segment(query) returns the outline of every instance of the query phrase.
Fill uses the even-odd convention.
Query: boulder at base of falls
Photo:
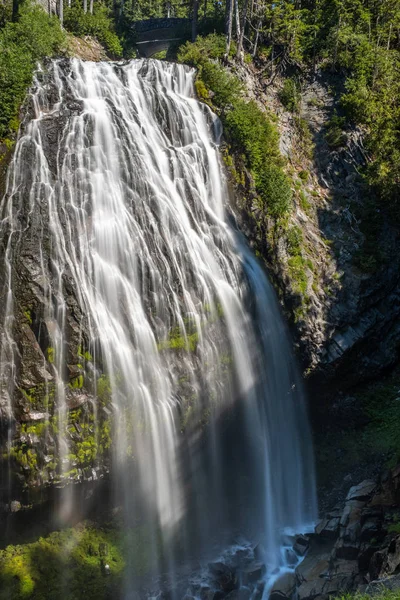
[[[250,588],[244,587],[241,588],[236,590],[231,591],[228,595],[224,597],[224,600],[249,600],[252,596],[252,592]]]
[[[236,573],[229,567],[225,563],[221,562],[215,562],[213,563],[209,563],[209,569],[215,583],[222,591],[227,592],[232,591],[238,587],[238,579]]]
[[[288,572],[279,577],[271,589],[270,596],[269,600],[289,600],[292,598],[296,585],[296,578],[294,573]]]
[[[297,600],[324,600],[358,590],[374,594],[383,587],[390,589],[400,589],[400,536],[392,525],[396,521],[400,503],[400,469],[396,468],[379,482],[368,480],[350,488],[344,503],[337,506],[325,516],[317,526],[313,535],[309,536],[310,546],[303,561],[296,569]],[[285,600],[286,595],[275,585],[273,600]]]

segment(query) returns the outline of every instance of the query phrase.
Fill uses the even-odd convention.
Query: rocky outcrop
[[[383,370],[396,363],[400,339],[400,258],[397,251],[399,230],[383,212],[379,210],[371,197],[371,191],[365,188],[360,172],[369,158],[363,144],[363,132],[358,129],[335,130],[339,139],[332,142],[329,137],[330,120],[338,109],[341,90],[341,79],[319,72],[315,78],[304,78],[298,112],[294,114],[286,111],[278,97],[284,80],[276,78],[271,86],[264,70],[245,65],[235,69],[246,86],[248,96],[277,115],[281,139],[281,152],[288,158],[288,172],[293,182],[294,206],[287,225],[277,227],[262,216],[251,192],[251,180],[239,158],[235,163],[235,170],[245,172],[244,182],[231,178],[238,195],[236,211],[241,229],[266,262],[285,310],[292,323],[306,373],[320,398],[322,390],[329,395],[367,379],[379,376]],[[295,234],[301,237],[301,260],[292,268],[291,238]]]
[[[343,505],[339,505],[325,515],[310,538],[310,549],[305,559],[296,570],[297,592],[298,600],[326,600],[330,597],[357,590],[372,593],[382,588],[397,589],[399,585],[398,576],[400,569],[400,529],[397,525],[400,495],[400,467],[394,470],[382,481],[366,480],[350,489]]]

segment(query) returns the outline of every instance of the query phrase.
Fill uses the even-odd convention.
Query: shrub
[[[219,108],[224,109],[228,106],[233,104],[237,101],[243,90],[243,86],[238,78],[231,74],[219,64],[207,60],[201,67],[200,74],[201,79],[204,83],[213,93],[213,101]]]
[[[95,4],[94,14],[84,13],[83,8],[80,2],[74,2],[70,7],[66,7],[64,18],[64,25],[67,30],[74,34],[79,36],[90,35],[96,38],[99,42],[103,44],[110,55],[117,58],[122,56],[122,47],[118,37],[113,28],[113,22],[108,8],[101,4]]]
[[[346,134],[342,131],[345,124],[346,118],[334,115],[327,125],[327,132],[325,138],[330,148],[335,149],[342,147],[345,145],[347,138]]]
[[[272,164],[264,166],[256,181],[257,190],[263,201],[269,214],[274,218],[278,218],[283,216],[289,212],[291,207],[292,193],[289,179],[280,166]]]
[[[235,105],[232,111],[227,114],[225,121],[226,126],[230,135],[236,143],[240,145],[244,151],[248,161],[248,165],[253,171],[258,172],[269,159],[278,159],[279,155],[279,149],[278,145],[279,137],[277,129],[270,121],[267,116],[254,101],[247,102],[243,101],[239,101]]]
[[[222,58],[225,54],[226,46],[225,36],[213,33],[205,37],[199,36],[198,37],[195,43],[187,42],[179,48],[177,55],[178,61],[196,67],[198,67],[203,64],[208,60],[214,60]],[[233,43],[230,52],[231,56],[236,53],[236,49]]]
[[[281,101],[285,108],[291,112],[295,112],[298,110],[300,101],[300,93],[298,83],[294,79],[290,78],[285,80],[283,87],[279,94],[280,101]]]
[[[47,56],[53,56],[57,54],[64,44],[65,36],[56,17],[49,17],[42,8],[28,4],[22,4],[19,21],[12,23],[8,23],[0,32],[0,138],[6,136],[11,129],[15,130],[18,126],[17,116],[19,108],[23,101],[28,87],[31,83],[34,70],[37,62]]]
[[[301,247],[303,240],[303,234],[301,230],[298,226],[293,226],[288,230],[287,235],[287,245],[289,254],[293,256],[301,254]]]
[[[262,202],[270,216],[277,218],[287,213],[290,207],[292,193],[289,181],[281,166],[281,156],[279,150],[279,136],[277,128],[267,113],[262,110],[255,101],[247,102],[240,98],[243,91],[243,85],[237,77],[226,70],[216,59],[223,57],[225,50],[225,40],[223,36],[213,34],[205,38],[199,37],[195,44],[187,42],[178,51],[178,60],[198,68],[199,72],[196,83],[196,90],[199,98],[221,109],[221,117],[228,136],[238,152],[244,155],[248,167],[254,176],[255,186]]]

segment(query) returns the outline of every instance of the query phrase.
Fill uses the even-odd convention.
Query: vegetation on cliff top
[[[0,6],[0,139],[7,147],[12,144],[11,137],[19,128],[19,109],[24,100],[26,92],[32,81],[34,71],[38,63],[46,57],[58,56],[66,51],[67,36],[56,16],[47,14],[41,7],[28,0],[20,4],[18,12],[13,15],[11,2],[7,0]],[[70,7],[66,7],[64,25],[67,30],[77,35],[90,35],[98,39],[112,56],[119,58],[122,54],[122,46],[115,32],[109,9],[103,4],[96,4],[93,14],[85,13],[79,2],[74,2]]]
[[[198,95],[218,112],[225,127],[226,134],[234,149],[244,157],[245,164],[253,176],[255,187],[259,197],[260,206],[266,213],[275,218],[283,217],[290,209],[292,194],[289,179],[283,169],[284,162],[279,151],[279,134],[271,116],[254,101],[246,101],[243,97],[243,85],[237,77],[225,69],[221,62],[225,52],[225,44],[223,35],[212,34],[204,38],[199,36],[195,43],[188,42],[178,50],[178,60],[198,68],[196,86]]]
[[[48,16],[40,7],[27,3],[21,7],[17,22],[7,21],[0,31],[0,140],[8,135],[10,131],[16,131],[19,125],[18,116],[19,108],[24,99],[27,87],[30,85],[36,64],[45,57],[57,54],[65,42],[65,35],[61,28],[57,18]]]

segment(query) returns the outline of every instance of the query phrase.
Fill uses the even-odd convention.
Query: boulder
[[[400,534],[392,540],[387,548],[374,553],[370,561],[369,568],[369,573],[371,581],[378,579],[384,578],[391,575],[396,574],[399,569],[400,571]]]
[[[240,587],[242,588],[231,591],[228,595],[224,597],[225,599],[226,600],[248,600],[251,598],[252,594],[251,590],[249,588],[245,587]]]
[[[240,571],[242,583],[245,585],[250,583],[254,583],[260,580],[263,576],[265,572],[265,568],[264,563],[256,562],[249,565]]]
[[[216,584],[226,593],[231,591],[238,587],[238,583],[236,575],[232,569],[222,562],[217,562],[213,563],[209,563],[209,569],[213,577]]]
[[[352,560],[356,560],[358,556],[360,549],[360,543],[357,541],[346,541],[343,539],[341,539],[336,542],[334,549],[334,557],[338,559]]]
[[[379,550],[378,546],[368,544],[364,544],[361,548],[358,557],[358,564],[360,572],[367,572],[369,569],[370,562],[373,555]]]
[[[300,556],[304,556],[309,548],[310,542],[308,537],[304,535],[299,535],[297,536],[296,537],[295,542],[293,546],[293,550]]]
[[[380,537],[382,532],[382,527],[381,522],[375,519],[374,520],[370,519],[372,520],[367,520],[364,524],[361,529],[360,536],[360,542],[369,542],[373,539],[376,539]]]
[[[315,530],[316,534],[329,539],[335,539],[338,535],[339,528],[340,522],[340,515],[329,519],[325,519],[318,524]]]
[[[296,583],[296,579],[295,574],[291,572],[287,572],[278,578],[274,584],[271,590],[269,600],[290,600],[292,597],[295,589]]]
[[[376,489],[377,485],[375,481],[371,480],[365,480],[359,484],[355,486],[351,487],[345,500],[369,500]]]
[[[307,582],[303,582],[297,589],[297,596],[298,600],[313,600],[317,597],[322,595],[324,587],[325,581],[324,579],[320,578],[321,579],[311,580]]]

